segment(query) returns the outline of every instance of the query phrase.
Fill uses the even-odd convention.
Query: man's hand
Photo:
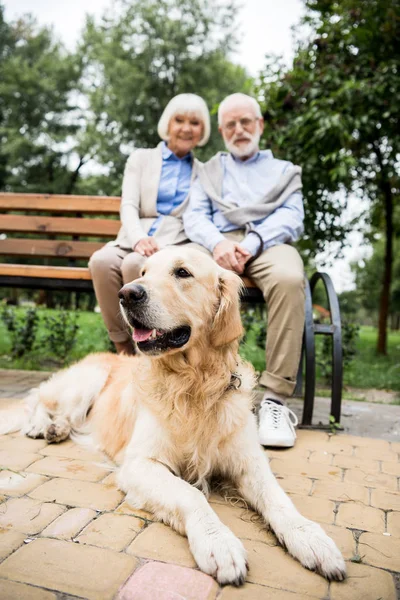
[[[216,245],[213,252],[213,258],[220,266],[226,269],[231,270],[239,274],[243,273],[246,262],[252,256],[249,252],[236,243],[230,240],[223,240]]]
[[[140,239],[133,248],[134,251],[137,252],[143,256],[148,257],[155,253],[159,250],[159,246],[154,238],[150,236]]]

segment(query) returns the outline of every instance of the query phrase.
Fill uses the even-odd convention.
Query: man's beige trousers
[[[266,370],[262,372],[259,382],[262,386],[269,388],[278,394],[285,396],[292,396],[296,385],[296,378],[300,360],[305,313],[304,269],[302,260],[296,249],[292,245],[282,244],[273,246],[265,251],[246,268],[244,275],[252,279],[262,292],[267,306],[268,320],[266,343]],[[239,243],[244,238],[244,232],[240,230],[225,233],[225,237]],[[208,253],[205,248],[196,244],[190,245]]]

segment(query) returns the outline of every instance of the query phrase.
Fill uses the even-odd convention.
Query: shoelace
[[[294,431],[294,427],[298,425],[298,419],[295,413],[290,409],[286,407],[267,400],[264,400],[261,404],[260,412],[261,410],[265,415],[268,420],[268,424],[274,429],[278,429],[283,418],[285,418],[286,423],[287,423],[292,431]]]

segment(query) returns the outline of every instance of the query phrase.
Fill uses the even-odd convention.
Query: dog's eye
[[[189,271],[184,268],[179,268],[174,271],[174,273],[175,275],[180,278],[186,278],[193,277],[193,276]]]

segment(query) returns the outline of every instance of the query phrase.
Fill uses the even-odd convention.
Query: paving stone
[[[0,440],[0,450],[5,450],[23,452],[38,453],[38,451],[47,446],[47,442],[42,439],[33,439],[26,436],[20,435],[13,436],[7,435],[4,439]]]
[[[333,501],[348,502],[356,501],[368,505],[369,503],[369,493],[368,488],[360,485],[338,482],[339,483],[323,480],[315,481],[312,493],[312,497],[326,497]]]
[[[145,525],[145,521],[132,516],[109,514],[104,514],[91,522],[79,535],[76,540],[80,543],[92,545],[119,551],[123,549],[132,541]]]
[[[120,514],[124,514],[138,517],[150,521],[154,520],[154,516],[152,513],[139,509],[132,507],[126,499],[115,511],[115,513]]]
[[[0,490],[10,496],[21,496],[31,491],[46,481],[47,481],[47,477],[32,473],[22,472],[18,473],[11,471],[4,470],[0,472]]]
[[[308,462],[311,463],[316,463],[320,464],[333,465],[332,460],[333,462],[334,455],[326,450],[317,450],[311,452],[308,458]]]
[[[390,462],[382,462],[382,472],[393,475],[397,477],[400,477],[400,463]]]
[[[38,460],[42,457],[39,454],[27,452],[23,452],[19,453],[14,450],[0,450],[0,468],[8,468],[15,471],[25,470],[27,467],[37,460]]]
[[[45,537],[53,537],[68,541],[75,537],[89,522],[97,516],[96,511],[86,508],[76,508],[68,510],[54,521],[42,531],[41,535]]]
[[[249,539],[262,541],[269,545],[275,546],[278,542],[275,536],[267,527],[262,519],[253,511],[242,508],[234,508],[226,504],[214,504],[213,509],[224,524],[238,537],[242,539]]]
[[[291,461],[284,461],[276,458],[271,461],[271,468],[274,473],[278,475],[292,475],[318,479],[329,479],[339,481],[341,481],[342,475],[342,469],[338,467],[314,463],[314,464],[307,463],[304,459],[297,460],[293,454]]]
[[[343,481],[350,484],[355,483],[368,487],[386,489],[390,491],[398,491],[398,482],[396,476],[383,473],[368,473],[354,469],[345,470],[344,480]]]
[[[96,482],[104,478],[108,473],[107,469],[103,468],[91,461],[86,461],[62,457],[52,457],[48,456],[36,462],[26,469],[29,471],[50,476],[55,476],[70,479],[75,479]]]
[[[382,449],[378,451],[376,449],[373,445],[372,447],[357,447],[354,452],[355,457],[361,458],[365,460],[376,460],[392,462],[398,462],[399,458],[397,453],[390,448],[386,450]]]
[[[332,582],[330,589],[330,600],[396,600],[396,594],[392,575],[386,572],[372,567],[351,563],[347,563],[347,579],[342,582]]]
[[[317,598],[317,596],[312,596],[312,590],[310,595],[297,594],[297,593],[282,589],[280,590],[269,587],[263,585],[259,585],[246,582],[244,586],[237,588],[231,586],[227,586],[222,589],[222,593],[218,596],[218,600],[309,600],[313,597]]]
[[[378,439],[374,439],[370,437],[364,437],[341,434],[340,432],[336,435],[331,436],[329,442],[332,447],[337,446],[335,447],[351,446],[368,448],[377,453],[382,452],[386,452],[391,450],[390,442],[384,440]]]
[[[26,537],[27,536],[23,533],[16,531],[0,528],[0,561],[4,559],[21,545]]]
[[[114,472],[110,473],[102,480],[102,482],[103,484],[111,488],[118,488],[116,478],[116,473]]]
[[[249,571],[247,577],[248,582],[265,585],[280,590],[286,590],[296,592],[300,594],[322,598],[327,594],[328,588],[328,584],[326,580],[315,573],[311,572],[304,568],[301,564],[279,547],[270,547],[258,541],[252,541],[244,540],[244,544],[248,552]]]
[[[311,430],[299,429],[297,432],[297,437],[295,449],[297,450],[299,449],[306,448],[312,450],[320,447],[325,444],[329,441],[329,436],[328,432]]]
[[[392,512],[387,514],[387,532],[388,532],[392,535],[398,538],[400,538],[400,512]]]
[[[290,494],[291,499],[300,513],[305,517],[313,520],[319,523],[324,523],[333,524],[335,515],[334,510],[336,505],[332,501],[322,498],[306,496],[302,496],[294,494]]]
[[[371,497],[371,506],[383,509],[400,511],[400,492],[392,492],[381,490],[372,490]]]
[[[55,593],[47,591],[43,589],[3,579],[0,579],[0,598],[3,600],[57,600],[57,597]]]
[[[400,571],[400,546],[399,539],[391,536],[373,533],[364,533],[360,536],[359,543],[359,554],[362,558],[363,562],[374,566],[394,571]]]
[[[356,548],[356,543],[354,538],[352,532],[348,529],[334,525],[323,524],[323,528],[326,533],[333,539],[343,555],[346,560],[350,559],[354,556]]]
[[[28,498],[14,498],[9,500],[0,507],[0,528],[7,529],[14,529],[21,532],[32,535],[40,532],[51,522],[64,512],[65,507],[52,503],[46,503]]]
[[[30,493],[30,497],[42,500],[53,501],[71,506],[78,506],[101,511],[114,509],[121,501],[123,497],[122,493],[116,490],[110,489],[102,484],[76,480],[72,480],[59,478],[51,480],[40,486]]]
[[[343,456],[335,455],[333,459],[333,466],[336,466],[348,469],[350,468],[355,469],[359,469],[367,473],[374,472],[379,472],[380,468],[379,461],[377,460],[365,460],[361,458],[353,456]]]
[[[175,565],[165,564],[157,562],[151,562],[146,564],[134,573],[119,592],[116,600],[172,600],[177,599],[188,600],[214,600],[219,590],[219,586],[213,578],[201,572],[191,569]]]
[[[75,459],[102,462],[106,462],[106,456],[102,453],[76,444],[69,439],[65,441],[57,444],[50,444],[43,448],[40,452],[42,455],[51,456],[57,456]]]
[[[139,535],[134,540],[131,545],[127,548],[126,552],[136,556],[165,562],[169,562],[188,567],[195,567],[196,563],[190,550],[187,538],[180,535],[167,526],[160,523],[154,523],[149,526]]]
[[[137,562],[133,557],[103,549],[52,539],[37,539],[21,548],[4,561],[0,566],[0,578],[10,579],[78,596],[90,600],[111,600],[124,582],[137,566]]]
[[[356,503],[341,503],[338,508],[338,513],[336,519],[336,525],[364,530],[379,533],[383,533],[385,530],[385,517],[384,512],[378,509],[366,506]]]
[[[290,492],[307,496],[311,491],[313,483],[311,479],[303,476],[289,475],[278,475],[276,478],[281,487],[287,492]]]

